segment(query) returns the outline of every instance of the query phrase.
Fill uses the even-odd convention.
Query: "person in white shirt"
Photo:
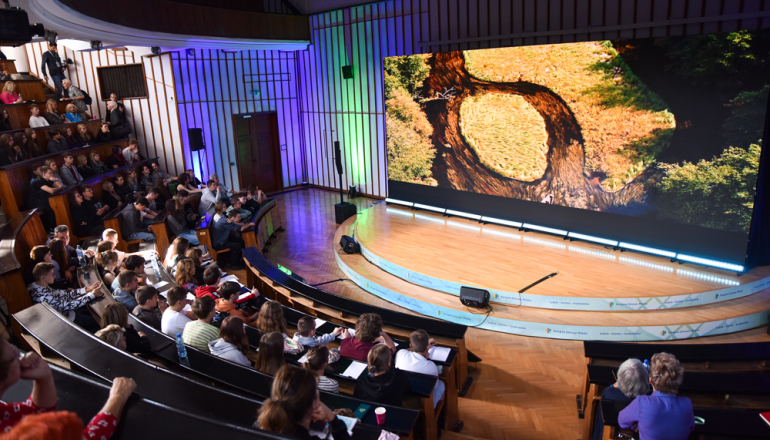
[[[436,345],[435,340],[431,339],[425,330],[416,330],[410,334],[410,350],[400,350],[396,353],[395,362],[395,367],[402,370],[425,374],[429,375],[438,376],[439,372],[438,368],[433,362],[429,360],[429,350]],[[437,380],[433,393],[434,399],[434,408],[445,392],[445,385],[443,381]]]
[[[185,325],[193,320],[197,319],[192,312],[187,300],[187,292],[183,287],[176,286],[165,292],[166,298],[169,305],[163,313],[161,321],[161,328],[162,332],[172,337],[176,337],[177,334],[183,333]]]
[[[31,116],[29,120],[29,126],[32,128],[37,128],[42,127],[49,126],[48,121],[43,117],[39,115],[40,111],[39,107],[34,104],[30,106],[30,110]]]

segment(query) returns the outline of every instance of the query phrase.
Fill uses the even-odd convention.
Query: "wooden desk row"
[[[101,124],[101,120],[90,120],[82,122],[62,124],[54,126],[41,127],[32,129],[35,133],[36,137],[36,142],[41,151],[46,153],[49,139],[49,132],[52,128],[62,132],[63,136],[66,135],[66,129],[70,127],[74,135],[78,132],[78,125],[82,123],[86,125],[89,134],[93,139],[91,144],[96,144],[96,136],[100,130]],[[28,128],[22,128],[22,129],[0,132],[0,135],[7,134],[13,136],[19,132],[24,133]],[[44,154],[44,156],[48,156],[48,154]]]

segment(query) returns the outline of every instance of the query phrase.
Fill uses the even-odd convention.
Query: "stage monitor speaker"
[[[354,215],[356,215],[357,211],[356,205],[349,203],[340,203],[335,205],[335,215],[336,223],[339,224],[343,223],[345,220]]]
[[[352,66],[343,66],[341,67],[342,75],[343,79],[353,79],[353,76],[354,78]]]
[[[203,141],[202,129],[198,128],[188,128],[188,135],[189,143],[191,151],[199,151],[205,149],[205,145]]]
[[[462,286],[460,293],[460,300],[462,304],[468,307],[481,308],[487,308],[489,304],[490,293],[486,290]]]
[[[360,252],[360,247],[358,243],[351,237],[344,234],[341,238],[340,245],[343,251],[348,254],[352,254]]]
[[[338,174],[343,174],[342,164],[341,153],[340,145],[339,141],[334,141],[335,155],[335,162]]]

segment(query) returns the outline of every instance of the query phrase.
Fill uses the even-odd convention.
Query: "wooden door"
[[[244,189],[253,183],[266,193],[283,191],[283,186],[277,115],[275,112],[256,113],[233,115],[236,139],[239,180],[241,189]]]

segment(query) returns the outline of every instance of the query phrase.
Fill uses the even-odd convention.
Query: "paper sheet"
[[[187,293],[187,297],[186,295],[187,300],[192,301],[194,301],[196,297],[194,297],[196,296],[190,293]]]
[[[354,361],[350,365],[342,374],[340,375],[354,379],[358,379],[362,372],[367,368],[367,364],[362,362]]]
[[[358,424],[358,419],[349,417],[341,416],[338,415],[337,418],[345,423],[348,431],[351,436],[352,436],[352,432],[357,422]]]
[[[228,275],[226,276],[221,278],[221,282],[225,282],[229,281],[238,283],[239,284],[240,284],[238,278],[234,275]]]
[[[305,364],[303,363],[307,362],[307,354],[306,354],[296,361],[300,364]]]
[[[451,351],[449,348],[436,346],[429,350],[429,358],[436,361],[441,362],[445,362],[447,359]]]
[[[317,329],[326,323],[327,321],[320,319],[316,318],[315,321],[315,328]]]
[[[152,285],[157,289],[159,289],[164,286],[170,283],[167,281],[162,281],[160,282]]]

